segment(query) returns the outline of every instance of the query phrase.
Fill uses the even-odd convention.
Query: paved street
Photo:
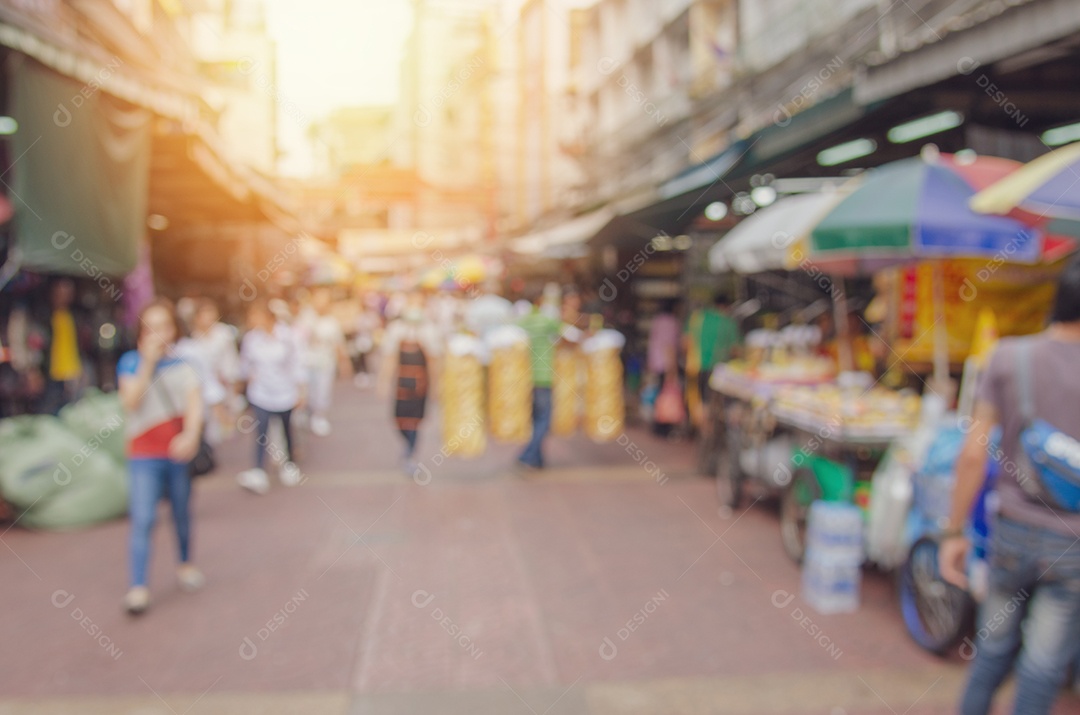
[[[232,476],[250,458],[246,440],[227,445],[219,472],[199,483],[195,505],[197,558],[209,580],[204,592],[183,594],[172,580],[172,534],[158,526],[152,574],[153,608],[133,621],[119,609],[125,585],[125,522],[73,533],[6,532],[0,552],[0,634],[0,713],[130,713],[134,714],[301,713],[384,715],[434,713],[687,715],[785,713],[913,715],[951,712],[963,674],[963,662],[945,662],[920,651],[905,637],[888,577],[866,575],[862,609],[855,615],[821,617],[785,595],[797,592],[798,570],[781,552],[775,509],[764,503],[736,515],[718,515],[712,482],[693,476],[693,447],[628,432],[649,458],[643,466],[620,444],[596,446],[581,438],[550,441],[550,472],[524,479],[510,473],[514,449],[500,445],[479,461],[439,460],[436,422],[428,420],[420,451],[432,479],[423,486],[398,469],[399,443],[383,404],[345,383],[339,385],[333,435],[322,439],[304,435],[304,484],[259,497],[238,490]],[[1057,712],[1080,713],[1080,703],[1070,696]]]

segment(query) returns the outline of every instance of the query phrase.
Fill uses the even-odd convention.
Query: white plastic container
[[[813,555],[808,553],[803,563],[802,580],[802,598],[811,608],[822,614],[852,613],[858,610],[860,598],[861,572],[860,564],[846,557],[828,554],[822,555]]]
[[[806,552],[807,557],[815,556],[825,558],[844,560],[857,565],[861,564],[865,557],[863,537],[863,511],[851,503],[816,501],[811,506],[808,517]]]
[[[850,503],[816,501],[811,506],[808,518],[807,538],[802,573],[802,596],[807,604],[821,614],[846,613],[858,611],[861,579],[861,565],[864,559],[862,510]]]

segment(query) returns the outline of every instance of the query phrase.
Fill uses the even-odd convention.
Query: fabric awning
[[[123,60],[116,56],[95,58],[88,53],[42,37],[11,22],[0,22],[0,44],[34,59],[50,69],[77,82],[74,92],[62,98],[54,108],[57,116],[48,119],[62,123],[79,109],[72,105],[84,97],[84,90],[93,93],[101,91],[165,117],[188,122],[197,120],[199,116],[199,102],[196,97],[165,88],[125,66]]]
[[[667,199],[707,187],[721,180],[743,156],[746,150],[746,141],[737,141],[726,149],[702,163],[689,168],[660,186],[658,192],[660,198]]]
[[[786,197],[744,219],[709,250],[709,265],[712,272],[758,273],[771,270],[792,269],[798,266],[797,250],[818,221],[846,195],[841,191],[832,191],[797,195]]]
[[[16,209],[16,246],[21,267],[34,271],[92,277],[125,275],[136,267],[139,239],[144,235],[147,211],[152,113],[144,109],[127,105],[100,91],[83,97],[80,84],[24,57],[13,65],[11,113],[21,127],[12,138],[15,159],[10,171],[13,178],[11,192]],[[53,120],[58,104],[69,102],[74,95],[85,99],[63,123]]]
[[[604,228],[615,216],[614,211],[608,207],[575,218],[548,229],[535,232],[511,241],[511,247],[514,252],[527,255],[546,255],[553,257],[573,246],[585,243]]]

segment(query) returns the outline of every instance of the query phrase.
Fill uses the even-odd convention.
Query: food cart
[[[802,559],[807,514],[811,503],[816,499],[852,501],[865,509],[869,503],[869,480],[882,455],[894,439],[911,430],[919,412],[919,396],[868,385],[865,376],[835,375],[835,367],[825,358],[811,357],[785,364],[766,363],[755,368],[737,362],[717,367],[709,383],[714,392],[713,406],[722,418],[714,421],[720,455],[716,472],[718,498],[723,505],[734,510],[742,504],[745,491],[755,491],[759,498],[779,495],[781,506],[781,537],[786,552],[797,562]]]

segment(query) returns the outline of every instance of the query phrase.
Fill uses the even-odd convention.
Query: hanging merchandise
[[[585,361],[583,353],[577,345],[561,344],[556,348],[554,363],[552,433],[558,436],[570,436],[578,429],[581,416],[581,396],[585,388],[582,378],[585,368]]]
[[[926,263],[899,269],[905,286],[911,285],[912,289],[897,297],[901,313],[911,318],[906,331],[892,345],[898,358],[910,364],[932,360],[934,348],[933,328],[942,309],[947,317],[947,345],[950,362],[961,363],[971,351],[981,310],[987,307],[994,312],[999,331],[1004,335],[1020,335],[1038,332],[1044,326],[1053,298],[1057,277],[1065,263],[1059,262],[1047,265],[991,264],[984,260],[968,259],[955,259],[932,264]],[[932,278],[936,269],[942,277],[944,306],[936,306]]]
[[[585,400],[584,429],[589,438],[598,443],[614,441],[623,430],[625,412],[623,390],[623,369],[620,352],[625,344],[625,337],[615,330],[601,330],[594,336],[585,341],[582,348],[587,362],[587,382],[584,396]]]
[[[482,345],[477,339],[467,336],[460,335],[449,338],[441,386],[443,449],[445,454],[466,457],[480,456],[486,450],[486,436],[484,427],[483,378],[483,369],[481,361]]]
[[[517,326],[504,326],[493,331],[487,341],[491,354],[489,372],[488,411],[491,435],[496,441],[518,444],[525,444],[530,436],[532,427],[531,418],[533,381],[528,332]]]

